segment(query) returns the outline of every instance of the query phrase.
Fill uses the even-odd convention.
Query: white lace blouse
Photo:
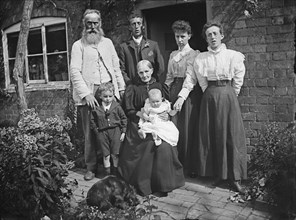
[[[188,67],[193,65],[193,62],[195,58],[199,52],[192,49],[189,45],[190,44],[186,44],[184,48],[182,50],[178,50],[174,51],[170,54],[170,56],[168,64],[168,70],[165,83],[167,85],[170,87],[172,83],[176,77],[185,78],[186,76],[186,72]]]
[[[214,51],[208,47],[208,51],[201,53],[195,58],[192,71],[187,71],[185,80],[183,84],[183,87],[179,94],[179,96],[186,99],[196,83],[198,82],[204,92],[208,85],[208,81],[225,80],[232,80],[232,85],[237,95],[238,95],[243,84],[244,75],[245,75],[244,55],[237,51],[231,50],[226,48],[225,44],[222,44],[218,50]]]

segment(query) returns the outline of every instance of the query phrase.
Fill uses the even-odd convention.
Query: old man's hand
[[[94,106],[99,106],[99,105],[95,97],[91,94],[90,94],[86,96],[85,97],[84,99],[86,100],[86,104],[93,109],[96,107]]]

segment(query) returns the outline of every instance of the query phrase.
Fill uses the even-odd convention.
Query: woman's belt
[[[231,85],[231,80],[218,80],[214,81],[208,81],[208,86],[216,86],[221,87],[229,85]]]
[[[183,81],[184,81],[185,77],[174,77],[174,82]]]

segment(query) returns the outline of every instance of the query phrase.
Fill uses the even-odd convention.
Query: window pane
[[[42,54],[42,44],[41,29],[37,29],[39,30],[32,30],[29,32],[28,43],[28,54]]]
[[[48,69],[49,81],[68,81],[68,74],[67,57],[67,53],[59,53],[61,54],[48,55]]]
[[[44,74],[43,57],[41,56],[35,56],[33,57],[28,57],[29,67],[29,80],[40,80],[44,79]]]
[[[13,77],[13,71],[14,67],[15,59],[11,60],[9,60],[9,66],[10,80],[10,84],[14,84],[16,83]],[[26,82],[26,76],[25,65],[23,68],[23,82]]]
[[[13,33],[7,34],[8,42],[8,54],[9,58],[14,58],[16,55],[17,44],[19,35],[19,32],[17,32]]]
[[[46,27],[46,36],[47,52],[49,53],[61,51],[66,51],[66,38],[65,23],[61,24],[49,26]]]

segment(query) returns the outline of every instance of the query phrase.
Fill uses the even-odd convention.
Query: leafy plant
[[[72,126],[70,130],[67,130],[73,146],[71,149],[66,149],[65,152],[69,160],[75,161],[75,167],[82,168],[86,168],[86,166],[84,160],[84,137],[81,124],[81,117],[77,108],[75,105],[72,95],[72,85],[68,93],[68,100],[67,102],[68,104],[66,108],[66,113],[65,117],[69,118],[70,122],[71,120]]]
[[[20,215],[28,219],[39,219],[46,214],[49,216],[54,213],[58,215],[64,211],[64,199],[71,197],[71,190],[68,189],[69,183],[66,182],[64,177],[68,175],[67,171],[69,164],[66,156],[64,150],[72,147],[69,136],[67,132],[71,127],[71,123],[68,119],[62,120],[58,117],[47,118],[43,123],[33,109],[23,110],[17,126],[0,128],[0,214],[6,212]]]
[[[164,213],[172,219],[175,219],[166,212],[161,210],[156,210],[159,208],[151,203],[151,201],[154,198],[150,196],[145,196],[140,204],[136,206],[130,206],[123,210],[115,207],[108,210],[104,212],[100,210],[94,206],[88,206],[85,201],[80,202],[80,204],[76,207],[74,212],[67,212],[67,214],[63,216],[64,220],[80,219],[81,220],[136,220],[143,219],[160,220],[161,216],[157,213]]]
[[[244,13],[246,17],[250,17],[255,13],[259,11],[261,7],[261,4],[259,0],[245,0],[245,8]]]
[[[252,152],[251,154],[251,158],[248,169],[248,174],[250,179],[249,192],[249,196],[253,199],[260,197],[279,206],[281,212],[288,213],[296,213],[296,122],[294,121],[284,128],[281,128],[278,123],[271,123],[267,125],[265,130],[263,130],[259,136],[258,144]]]

